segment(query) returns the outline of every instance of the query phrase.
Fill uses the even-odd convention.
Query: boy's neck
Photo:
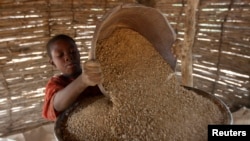
[[[75,73],[71,75],[67,75],[63,74],[63,76],[69,79],[74,79],[78,77],[82,72],[82,70],[80,70],[80,71]]]

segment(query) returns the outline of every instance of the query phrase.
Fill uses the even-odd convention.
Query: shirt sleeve
[[[45,93],[43,108],[42,114],[43,118],[46,118],[44,119],[55,121],[57,117],[60,113],[55,110],[54,107],[54,103],[53,105],[54,101],[55,93],[64,88],[59,82],[58,84],[58,78],[54,78],[54,77],[50,79],[46,86]]]

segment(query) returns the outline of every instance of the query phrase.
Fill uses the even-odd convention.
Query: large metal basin
[[[233,124],[233,118],[231,113],[227,105],[221,100],[213,95],[207,93],[201,90],[195,88],[183,86],[185,88],[196,93],[197,94],[202,96],[210,100],[215,104],[218,106],[221,111],[221,112],[224,116],[224,123],[220,123],[229,125]],[[65,124],[65,120],[66,121],[68,116],[74,109],[76,105],[74,105],[68,109],[63,113],[61,114],[55,123],[55,128],[54,126],[55,134],[55,135],[58,141],[64,141],[63,139],[62,128]]]

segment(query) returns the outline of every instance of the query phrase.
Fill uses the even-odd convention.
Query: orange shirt
[[[67,86],[69,84],[74,80],[66,77],[62,75],[58,75],[60,76],[55,76],[51,78],[48,82],[46,86],[45,93],[43,109],[42,114],[43,118],[46,118],[44,119],[55,121],[57,117],[58,117],[60,113],[55,110],[53,105],[55,94],[56,93]],[[81,93],[78,99],[79,100],[83,98],[83,97],[99,95],[102,94],[98,86],[90,86]]]
[[[45,119],[55,121],[57,117],[60,113],[55,110],[53,104],[55,93],[59,91],[64,88],[74,80],[69,78],[62,76],[64,75],[58,75],[60,76],[55,76],[51,78],[48,82],[46,86],[45,92],[44,103],[43,108],[42,115]]]

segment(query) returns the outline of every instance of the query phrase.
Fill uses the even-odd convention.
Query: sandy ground
[[[20,133],[3,138],[0,138],[0,141],[57,141],[57,140],[54,134],[54,124],[52,123],[53,124],[49,124],[38,127],[29,131],[23,132],[25,133]],[[246,125],[246,124],[250,125],[250,109],[243,107],[237,111],[233,113],[232,113],[234,121],[234,124],[242,124]]]

